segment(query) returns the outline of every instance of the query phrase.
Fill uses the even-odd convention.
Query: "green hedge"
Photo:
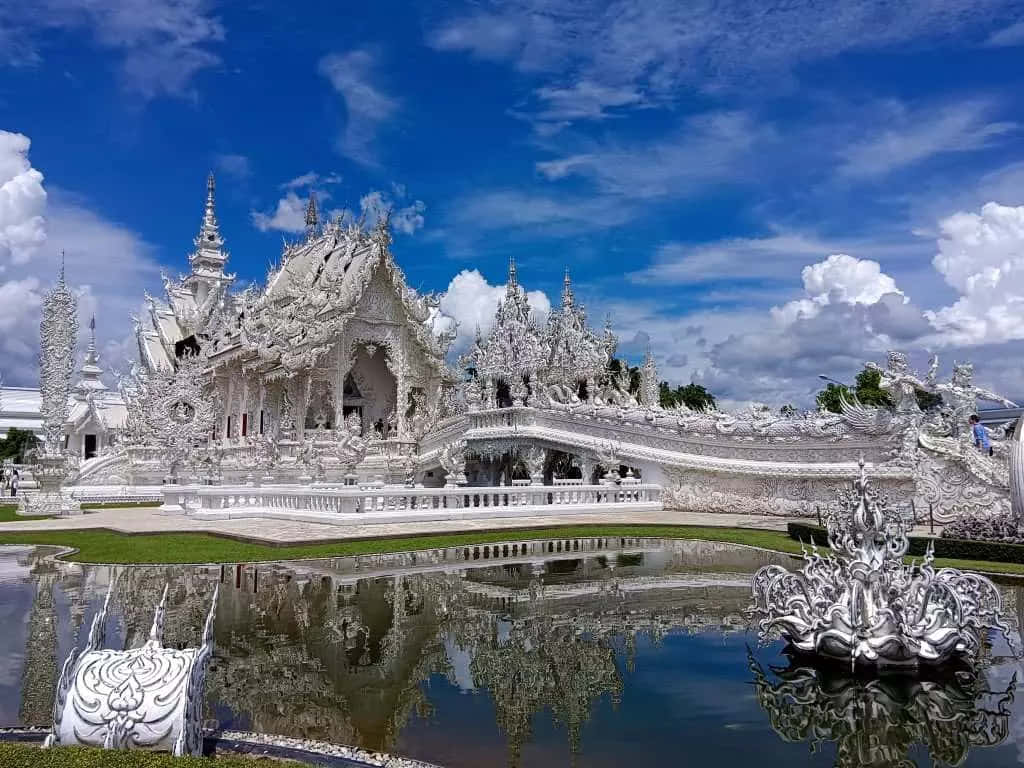
[[[937,558],[941,558],[1024,564],[1024,545],[980,540],[971,540],[936,537],[909,536],[909,555],[919,557],[925,554],[929,541],[934,542],[934,553]],[[788,523],[787,528],[790,537],[808,543],[812,541],[819,546],[828,546],[828,538],[825,529],[816,525],[801,523]]]
[[[0,743],[0,766],[7,768],[253,768],[261,763],[245,758],[175,758],[165,753],[155,753],[138,750],[106,750],[76,747],[61,747],[45,750],[33,745],[14,743]]]

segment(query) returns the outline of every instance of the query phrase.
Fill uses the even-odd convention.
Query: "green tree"
[[[707,410],[716,408],[715,397],[703,386],[692,383],[685,385],[679,385],[673,390],[665,380],[659,383],[659,402],[662,407],[671,407],[683,405],[693,410]]]
[[[855,378],[855,388],[852,394],[863,405],[891,407],[894,405],[891,395],[880,387],[881,371],[865,367]],[[837,413],[841,412],[840,394],[848,401],[852,400],[850,389],[844,386],[830,383],[817,394],[816,401],[819,406],[823,406],[828,410]],[[924,411],[941,404],[941,397],[918,388],[915,393],[919,407]]]
[[[0,460],[13,459],[18,463],[23,463],[26,452],[37,445],[37,440],[32,431],[19,429],[15,427],[10,427],[4,440],[0,442]]]
[[[865,367],[855,378],[855,395],[861,404],[873,406],[887,406],[892,407],[894,403],[890,395],[880,387],[881,371]]]
[[[942,405],[942,396],[920,389],[916,389],[915,393],[918,405],[923,412]]]
[[[845,386],[832,383],[828,383],[825,389],[821,390],[816,397],[816,402],[819,408],[824,408],[831,412],[838,413],[842,412],[841,400],[844,399],[848,401],[852,399],[849,389]]]

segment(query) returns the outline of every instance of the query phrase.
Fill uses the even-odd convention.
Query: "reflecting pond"
[[[790,557],[718,543],[651,539],[587,538],[439,549],[413,553],[244,565],[139,567],[81,566],[53,561],[45,548],[0,547],[0,725],[48,724],[59,665],[74,643],[83,644],[110,582],[118,580],[108,617],[107,644],[114,647],[141,645],[165,582],[171,584],[165,634],[167,645],[196,645],[214,585],[220,584],[216,626],[216,655],[207,682],[207,726],[354,744],[449,766],[511,766],[734,765],[807,766],[1009,765],[1024,761],[1024,695],[1015,696],[1018,664],[997,640],[985,650],[990,664],[984,674],[864,680],[789,662],[778,644],[759,647],[746,619],[750,574],[768,562],[793,563]],[[1020,587],[1006,587],[1003,594],[1011,612],[1024,603]]]

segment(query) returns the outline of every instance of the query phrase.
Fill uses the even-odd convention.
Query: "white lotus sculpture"
[[[862,460],[860,476],[851,489],[840,493],[837,512],[828,519],[828,536],[833,553],[822,556],[814,545],[803,553],[804,566],[796,573],[774,564],[758,570],[753,581],[753,608],[763,640],[781,635],[795,651],[859,665],[901,668],[940,664],[956,659],[972,662],[978,657],[983,633],[991,629],[1000,629],[1012,645],[1002,613],[1001,595],[989,578],[951,568],[934,569],[931,545],[920,564],[903,564],[909,544],[903,519],[868,482]]]

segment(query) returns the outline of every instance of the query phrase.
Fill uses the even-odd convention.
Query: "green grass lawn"
[[[134,563],[145,564],[247,562],[315,558],[405,551],[508,541],[602,536],[615,537],[655,537],[708,540],[746,545],[793,554],[800,553],[800,544],[779,531],[716,527],[624,524],[620,525],[584,525],[371,539],[343,540],[296,546],[271,546],[202,533],[170,533],[126,535],[109,531],[84,529],[55,531],[5,532],[0,527],[0,544],[75,546],[79,551],[68,559],[86,563]],[[1024,565],[998,562],[945,559],[939,558],[935,565],[1010,575],[1024,575]],[[0,507],[0,521],[27,519],[14,515],[14,507]]]
[[[155,501],[129,502],[112,502],[82,503],[80,507],[84,510],[118,509],[139,508],[147,508],[158,507],[162,505],[163,501]]]
[[[710,540],[744,544],[787,552],[799,552],[799,544],[780,532],[691,526],[649,525],[595,525],[430,535],[379,539],[343,540],[299,546],[267,546],[204,533],[172,533],[125,535],[108,531],[83,529],[77,530],[19,532],[0,532],[0,544],[28,544],[72,546],[80,550],[69,559],[90,563],[196,563],[241,562],[313,558],[415,550],[506,541],[599,536],[624,537],[644,536]]]
[[[0,505],[0,523],[27,520],[31,520],[52,519],[52,516],[38,515],[40,516],[17,515],[17,505]]]
[[[78,747],[60,747],[43,751],[37,746],[15,743],[0,743],[0,766],[7,768],[252,768],[257,765],[267,765],[270,761],[256,761],[242,757],[232,758],[174,758],[169,755],[137,750],[106,750]]]
[[[91,511],[107,509],[145,508],[158,507],[163,503],[157,500],[150,502],[121,502],[83,503],[80,508],[85,511]],[[41,515],[17,515],[17,505],[5,504],[0,504],[0,523],[26,520],[53,519],[53,516]]]

